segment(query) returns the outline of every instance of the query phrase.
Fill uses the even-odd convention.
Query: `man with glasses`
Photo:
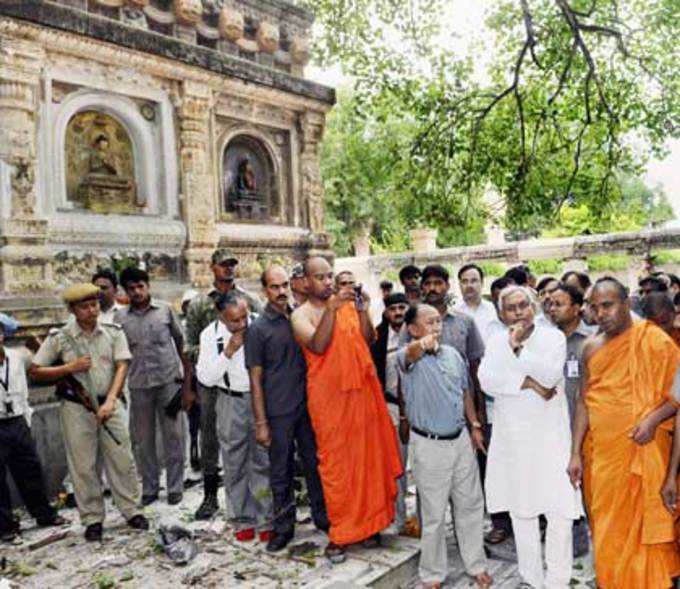
[[[189,304],[186,315],[186,352],[193,363],[197,362],[201,332],[217,318],[215,303],[218,297],[231,291],[237,291],[247,302],[250,310],[259,313],[263,310],[259,300],[235,284],[235,271],[238,261],[228,249],[220,248],[213,252],[211,269],[214,276],[213,288],[207,293],[195,297]],[[204,498],[195,515],[196,519],[202,520],[210,519],[219,508],[217,496],[219,482],[218,473],[219,442],[217,438],[215,405],[218,397],[218,390],[213,387],[206,387],[198,383],[198,400],[201,410],[201,459],[204,478]]]

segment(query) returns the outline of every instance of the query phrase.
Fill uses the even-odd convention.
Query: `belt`
[[[249,393],[249,391],[237,391],[220,387],[215,387],[219,389],[221,393],[225,394],[225,395],[237,398],[243,398],[246,393]]]
[[[456,432],[449,434],[436,434],[411,426],[411,430],[417,434],[423,437],[433,440],[455,440],[462,434],[463,428],[460,429]]]
[[[5,415],[0,416],[0,423],[6,423],[17,419],[21,419],[25,417],[22,413],[18,415],[11,415],[3,416]]]

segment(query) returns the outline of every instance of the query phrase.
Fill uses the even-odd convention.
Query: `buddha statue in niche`
[[[129,214],[139,213],[146,203],[138,194],[134,174],[134,158],[132,144],[128,135],[123,126],[110,116],[92,111],[87,111],[78,114],[68,123],[66,140],[67,180],[67,196],[77,207],[87,209],[97,213],[106,213]]]

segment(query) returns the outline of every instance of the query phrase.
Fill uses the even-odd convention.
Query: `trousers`
[[[448,573],[445,522],[447,505],[452,501],[456,535],[465,570],[468,574],[474,576],[486,571],[486,561],[483,540],[484,501],[476,459],[467,429],[463,430],[456,440],[431,440],[412,431],[410,438],[413,454],[413,472],[420,499],[422,524],[419,570],[420,579],[424,582],[443,582]]]
[[[322,486],[318,472],[318,464],[316,442],[310,419],[304,402],[296,411],[289,415],[272,417],[268,419],[271,436],[271,443],[268,450],[270,465],[270,484],[272,493],[274,516],[274,531],[279,535],[293,535],[296,516],[296,506],[294,490],[295,465],[294,460],[296,448],[303,465],[313,520],[317,528],[327,530],[329,526],[325,505]]]
[[[82,524],[86,526],[104,521],[105,509],[101,480],[96,465],[98,452],[101,452],[104,469],[110,486],[114,502],[127,521],[142,511],[139,506],[140,492],[128,428],[128,414],[122,403],[118,403],[115,411],[107,423],[108,427],[122,444],[117,445],[108,433],[98,425],[95,416],[87,411],[82,405],[68,401],[62,401],[60,408],[60,421],[65,444],[68,467]]]
[[[168,493],[182,493],[184,476],[184,431],[181,413],[172,418],[166,415],[165,408],[177,392],[179,386],[175,381],[161,386],[142,389],[130,389],[131,432],[136,446],[136,461],[142,477],[142,492],[144,496],[157,495],[159,491],[160,469],[156,443],[157,427],[160,431],[162,441]]]
[[[255,527],[264,530],[271,529],[272,509],[272,499],[269,483],[270,468],[267,450],[256,442],[250,393],[244,393],[243,397],[234,397],[220,392],[216,405],[217,431],[225,473],[224,480],[227,502],[227,516],[236,530]]]
[[[544,572],[541,550],[541,540],[538,517],[528,518],[519,518],[511,512],[512,521],[518,558],[518,568],[523,580],[536,589],[567,589],[571,578],[573,558],[572,535],[573,520],[554,514],[545,514],[547,522],[545,550],[545,558],[547,570]]]
[[[27,421],[23,416],[19,416],[0,420],[0,533],[10,532],[16,528],[16,524],[13,518],[9,486],[6,479],[9,471],[18,489],[22,499],[28,511],[38,522],[47,521],[53,518],[55,513],[46,496],[41,464],[39,460]]]
[[[220,443],[217,433],[217,426],[216,405],[218,398],[221,394],[219,389],[215,387],[206,387],[199,383],[197,384],[198,394],[198,400],[200,407],[200,433],[201,455],[201,465],[204,477],[209,476],[217,476],[219,459]]]

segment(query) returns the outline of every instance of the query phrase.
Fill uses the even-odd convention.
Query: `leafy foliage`
[[[298,0],[316,12],[318,25],[316,62],[325,65],[339,63],[353,78],[354,88],[346,109],[342,103],[329,132],[330,147],[324,150],[324,171],[345,169],[339,183],[337,174],[328,180],[329,228],[338,238],[338,247],[346,252],[354,224],[374,220],[374,242],[379,248],[402,242],[406,228],[423,224],[438,227],[441,245],[478,241],[486,218],[495,217],[516,234],[536,234],[545,229],[563,235],[638,228],[668,218],[669,210],[659,197],[656,208],[642,198],[638,209],[626,200],[627,181],[640,176],[649,155],[662,156],[666,139],[679,137],[680,79],[676,74],[676,41],[680,32],[680,2],[672,0],[500,0],[492,5],[486,25],[493,42],[473,47],[475,56],[485,55],[486,71],[469,55],[456,55],[445,43],[447,18],[458,18],[443,0]],[[496,203],[482,197],[490,192],[498,195]],[[390,220],[384,218],[386,202]]]

